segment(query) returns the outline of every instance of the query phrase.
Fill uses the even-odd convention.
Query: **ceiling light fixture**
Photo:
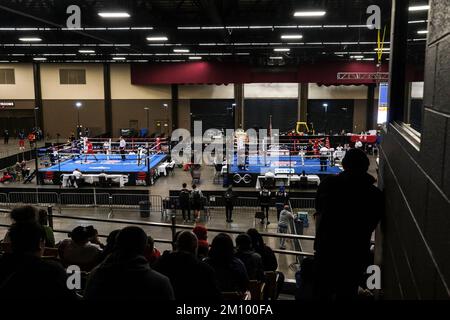
[[[146,38],[148,42],[149,41],[168,41],[168,38],[165,36],[151,36],[153,37],[148,37]]]
[[[275,48],[274,51],[277,52],[289,52],[290,50],[290,48]]]
[[[111,59],[116,60],[124,60],[127,58],[123,57],[114,57]]]
[[[428,30],[418,30],[417,33],[420,34],[427,34],[428,32]]]
[[[188,53],[191,51],[188,49],[173,49],[173,52],[178,53]]]
[[[93,50],[84,50],[82,49],[78,51],[79,53],[86,54],[93,54],[96,52]]]
[[[126,12],[99,12],[98,15],[103,18],[129,18],[130,16],[130,14]]]
[[[37,37],[23,37],[18,39],[21,41],[24,42],[38,42],[42,41],[42,39]]]
[[[281,60],[284,58],[280,56],[272,56],[270,57],[268,58],[270,59],[277,60]]]
[[[320,17],[325,15],[326,13],[326,11],[298,11],[294,13],[294,17]]]
[[[281,39],[302,39],[303,37],[302,35],[298,34],[289,34],[285,35],[283,35],[282,34]]]
[[[191,56],[190,55],[189,60],[200,60],[203,58],[200,56]]]
[[[428,5],[417,5],[415,6],[411,6],[407,9],[410,11],[424,11],[429,10],[430,6]]]

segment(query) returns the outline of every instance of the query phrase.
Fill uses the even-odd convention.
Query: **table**
[[[124,186],[128,181],[128,175],[110,174],[106,174],[105,176],[108,181],[109,178],[112,182],[119,183],[120,187],[124,187]],[[81,178],[85,181],[83,182],[89,184],[95,184],[93,183],[99,182],[99,178],[100,174],[83,174]],[[63,174],[62,177],[62,187],[69,187],[69,178],[73,176],[72,174]]]
[[[277,174],[273,179],[275,179],[275,186],[290,186],[292,182],[296,182],[300,181],[300,175]],[[318,186],[320,184],[320,180],[319,176],[315,175],[307,175],[308,183],[309,184]],[[267,176],[258,176],[256,184],[256,189],[261,189],[261,180],[265,180]]]
[[[158,175],[162,175],[167,176],[167,170],[168,168],[173,169],[175,165],[175,161],[170,161],[172,162],[165,162],[158,166]]]

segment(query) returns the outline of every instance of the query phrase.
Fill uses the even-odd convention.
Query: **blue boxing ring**
[[[246,175],[251,177],[251,179],[240,179],[240,183],[233,182],[234,186],[243,187],[255,187],[258,176],[262,176],[269,172],[276,174],[301,175],[303,172],[307,175],[316,175],[322,178],[328,175],[336,175],[343,171],[341,167],[333,164],[328,160],[326,167],[321,170],[321,166],[319,157],[303,157],[303,162],[301,156],[293,156],[285,155],[273,156],[251,155],[245,159],[245,166],[239,165],[238,162],[237,156],[235,156],[233,162],[229,164],[228,173],[231,180],[235,174],[242,176]]]

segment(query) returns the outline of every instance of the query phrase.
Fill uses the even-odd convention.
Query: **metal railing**
[[[17,206],[30,204],[38,206],[51,206],[57,208],[60,213],[63,208],[80,208],[78,207],[93,208],[97,207],[104,208],[108,208],[111,214],[115,209],[128,210],[134,210],[139,209],[140,204],[143,200],[150,202],[150,212],[158,212],[162,214],[163,210],[163,204],[162,197],[157,195],[139,194],[123,194],[93,193],[61,193],[61,194],[50,192],[12,192],[8,194],[4,193],[0,193],[0,207],[9,208],[13,208]]]

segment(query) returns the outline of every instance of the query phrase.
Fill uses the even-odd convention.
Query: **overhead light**
[[[289,52],[290,50],[290,48],[275,48],[274,51],[277,52]]]
[[[276,60],[281,60],[284,58],[280,56],[272,56],[270,57],[269,58],[269,59]]]
[[[408,21],[408,24],[415,24],[422,23],[426,23],[429,21],[427,20],[411,20],[413,21]]]
[[[34,57],[33,60],[36,61],[45,61],[48,59],[44,57]]]
[[[131,15],[126,12],[99,12],[98,15],[103,18],[129,18],[130,16]]]
[[[325,103],[324,102],[323,107],[328,107],[328,105],[329,104]]]
[[[373,61],[376,59],[372,58],[364,58],[361,60],[366,61]]]
[[[80,102],[76,102],[75,105],[78,109],[79,108],[82,106],[82,103]]]
[[[86,50],[82,49],[78,51],[79,53],[86,54],[94,54],[95,52],[95,50]]]
[[[42,41],[42,39],[37,37],[23,37],[18,39],[21,41],[24,42],[38,42]]]
[[[415,6],[411,6],[407,9],[410,11],[424,11],[429,10],[430,6],[428,5],[419,5]]]
[[[188,49],[173,49],[173,52],[178,53],[188,53],[191,51]]]
[[[147,41],[166,41],[169,39],[165,36],[155,36],[151,37],[147,37],[147,39],[146,37]]]
[[[390,51],[390,48],[375,48],[374,51]]]
[[[111,59],[116,60],[124,60],[127,58],[123,57],[114,57]]]
[[[418,30],[417,33],[420,34],[427,34],[428,32],[428,30]]]
[[[353,55],[355,56],[350,56],[351,59],[361,59],[365,57],[362,55]]]
[[[298,34],[291,34],[287,35],[283,35],[282,34],[281,39],[302,39],[303,37],[302,35]]]
[[[318,17],[323,16],[327,13],[324,11],[298,11],[294,13],[294,17]]]
[[[200,60],[203,58],[200,56],[191,56],[190,55],[189,60]]]

